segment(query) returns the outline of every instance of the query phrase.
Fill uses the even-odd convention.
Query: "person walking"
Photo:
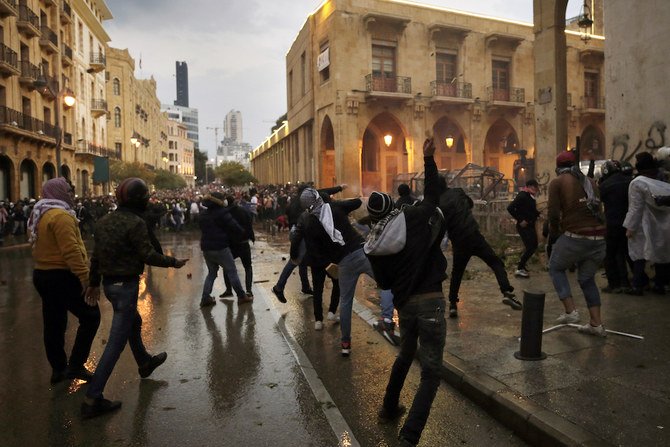
[[[418,444],[441,380],[442,361],[446,335],[446,324],[445,315],[446,301],[442,292],[442,283],[446,276],[447,261],[439,245],[445,233],[444,221],[437,207],[440,194],[437,167],[433,158],[435,147],[432,139],[424,141],[423,149],[425,172],[424,200],[419,205],[405,207],[401,214],[399,210],[392,211],[392,207],[373,208],[380,211],[375,217],[377,222],[371,231],[365,246],[365,252],[372,266],[378,285],[384,289],[392,289],[393,302],[399,314],[400,328],[400,351],[392,367],[381,408],[377,414],[381,422],[392,422],[400,418],[405,411],[405,407],[399,403],[406,377],[417,353],[421,364],[421,379],[407,417],[399,433],[400,446],[407,447]],[[389,239],[405,238],[405,242],[400,251],[385,254],[381,243],[377,244],[394,225],[392,219],[404,219],[405,229]],[[375,193],[384,196],[391,198],[383,193]]]
[[[94,240],[95,244],[92,257],[86,300],[90,303],[98,302],[100,294],[99,286],[102,282],[106,298],[111,302],[114,311],[108,340],[95,372],[89,384],[85,399],[81,406],[81,414],[83,418],[92,418],[119,409],[122,402],[109,400],[103,397],[104,388],[126,344],[130,345],[141,378],[149,377],[156,368],[165,362],[168,353],[152,355],[147,352],[142,337],[142,319],[137,309],[140,276],[143,272],[145,264],[160,267],[182,268],[188,260],[161,255],[154,249],[150,241],[146,223],[143,217],[149,198],[148,188],[144,181],[138,178],[128,178],[121,182],[115,191],[118,207],[115,211],[102,217],[96,224]]]
[[[517,231],[524,245],[524,251],[520,257],[515,276],[527,278],[530,277],[526,264],[535,252],[538,246],[538,240],[536,226],[537,219],[540,214],[537,209],[536,201],[536,197],[539,191],[539,185],[536,180],[532,179],[526,182],[526,186],[520,190],[516,197],[510,204],[507,209],[510,214],[517,221],[516,226]]]
[[[582,174],[577,163],[575,153],[571,151],[564,151],[556,157],[556,172],[558,176],[550,182],[548,189],[548,216],[550,236],[556,237],[549,262],[549,273],[558,296],[564,307],[564,312],[556,320],[558,324],[576,324],[581,320],[575,305],[566,271],[574,265],[577,265],[577,280],[585,298],[591,321],[579,327],[579,332],[605,337],[607,333],[601,319],[601,304],[599,291],[594,277],[605,256],[606,250],[605,236],[606,228],[604,220],[600,214],[600,204],[594,180]]]
[[[89,269],[87,252],[75,217],[73,188],[67,179],[60,177],[45,181],[42,190],[42,199],[37,202],[29,219],[28,228],[35,267],[33,273],[33,283],[42,300],[43,330],[43,339],[47,357],[52,369],[51,384],[55,384],[65,379],[77,379],[88,381],[94,375],[83,366],[88,359],[93,341],[100,323],[100,312],[96,301],[85,299],[85,294],[89,281]],[[69,360],[64,350],[66,330],[69,312],[79,319],[79,325]]]
[[[250,241],[255,243],[255,237],[251,213],[244,208],[237,205],[233,196],[229,195],[226,200],[228,205],[227,207],[232,217],[243,228],[243,233],[238,235],[232,234],[230,248],[234,259],[240,258],[245,272],[245,286],[247,296],[253,297],[252,284],[253,286],[253,269],[251,253]],[[219,297],[228,297],[233,296],[233,293],[230,278],[224,269],[224,282],[226,289]]]

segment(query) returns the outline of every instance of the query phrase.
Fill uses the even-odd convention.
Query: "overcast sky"
[[[277,118],[286,112],[285,76],[285,55],[308,16],[321,4],[321,0],[105,0],[114,18],[104,24],[111,38],[110,46],[117,48],[127,48],[136,61],[136,78],[148,78],[153,75],[157,82],[158,96],[162,103],[172,104],[176,96],[175,73],[175,61],[187,61],[189,76],[189,105],[199,109],[199,135],[200,149],[208,152],[210,157],[215,154],[215,133],[206,127],[221,127],[226,113],[232,109],[242,111],[244,140],[255,147],[263,141]],[[422,3],[532,23],[532,0],[426,0]],[[572,17],[579,13],[580,0],[570,0],[567,16]],[[223,131],[219,130],[219,140],[223,138]]]

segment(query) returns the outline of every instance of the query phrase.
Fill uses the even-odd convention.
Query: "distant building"
[[[249,155],[253,148],[249,143],[239,142],[235,141],[230,138],[226,137],[217,148],[215,164],[217,166],[224,162],[236,162],[240,163],[248,169],[250,166]]]
[[[194,149],[199,150],[199,138],[198,115],[198,108],[193,108],[174,105],[162,104],[161,109],[162,111],[167,112],[169,119],[173,119],[186,125],[188,138],[194,142]]]
[[[185,107],[189,107],[188,77],[188,67],[186,61],[176,61],[176,100],[174,101],[174,105]]]
[[[168,120],[168,168],[170,172],[180,175],[185,179],[189,187],[193,187],[195,182],[194,171],[194,145],[192,141],[187,138],[187,127],[175,120]]]
[[[242,115],[240,111],[232,110],[226,115],[224,122],[224,126],[225,136],[231,140],[235,142],[240,142],[244,141],[243,138]]]

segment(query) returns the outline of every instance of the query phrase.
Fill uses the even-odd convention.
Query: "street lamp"
[[[591,9],[586,0],[585,0],[580,12],[578,22],[578,27],[580,28],[581,32],[580,38],[586,43],[591,38],[590,34],[591,28],[594,22],[591,18]]]
[[[385,143],[387,147],[391,147],[390,146],[392,142],[393,138],[391,134],[386,134],[383,138]]]
[[[446,145],[448,149],[451,149],[453,145],[454,141],[454,140],[453,136],[449,135],[448,135],[445,140]]]
[[[52,85],[48,82],[44,73],[41,73],[33,83],[34,88],[41,94],[51,93],[51,95],[55,97],[54,104],[54,122],[56,142],[56,173],[57,177],[60,177],[62,173],[61,160],[61,153],[63,134],[63,130],[60,126],[60,101],[63,100],[64,105],[68,108],[72,107],[75,104],[76,100],[72,91],[66,87],[59,91],[55,90]]]

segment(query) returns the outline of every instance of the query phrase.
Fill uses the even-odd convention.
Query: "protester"
[[[403,183],[398,186],[397,190],[399,197],[395,203],[395,208],[399,209],[406,205],[414,205],[417,201],[415,197],[411,194],[411,190],[408,184]]]
[[[536,180],[532,179],[526,182],[525,188],[522,188],[514,199],[507,208],[507,210],[517,222],[516,229],[524,245],[524,251],[519,260],[515,276],[527,278],[530,276],[525,265],[535,252],[538,246],[538,240],[536,226],[536,221],[540,214],[537,209],[536,201],[536,197],[539,192],[539,185]]]
[[[43,336],[47,357],[52,369],[51,384],[55,384],[65,379],[78,379],[88,381],[94,375],[84,367],[100,323],[100,312],[96,301],[84,298],[84,293],[88,287],[89,277],[88,259],[86,249],[80,233],[74,209],[74,192],[72,186],[67,179],[60,177],[46,181],[42,188],[42,198],[35,206],[29,220],[29,230],[35,267],[33,273],[33,283],[42,300]],[[79,319],[79,325],[69,360],[64,349],[68,311]]]
[[[234,259],[240,258],[245,272],[245,283],[247,296],[253,297],[252,287],[253,281],[253,270],[251,252],[249,241],[255,242],[255,236],[252,223],[252,217],[250,212],[236,204],[234,196],[230,195],[227,198],[228,210],[235,221],[242,227],[243,231],[241,234],[232,233],[230,248]],[[231,282],[229,277],[224,269],[224,281],[226,289],[219,297],[225,297],[232,296]]]

